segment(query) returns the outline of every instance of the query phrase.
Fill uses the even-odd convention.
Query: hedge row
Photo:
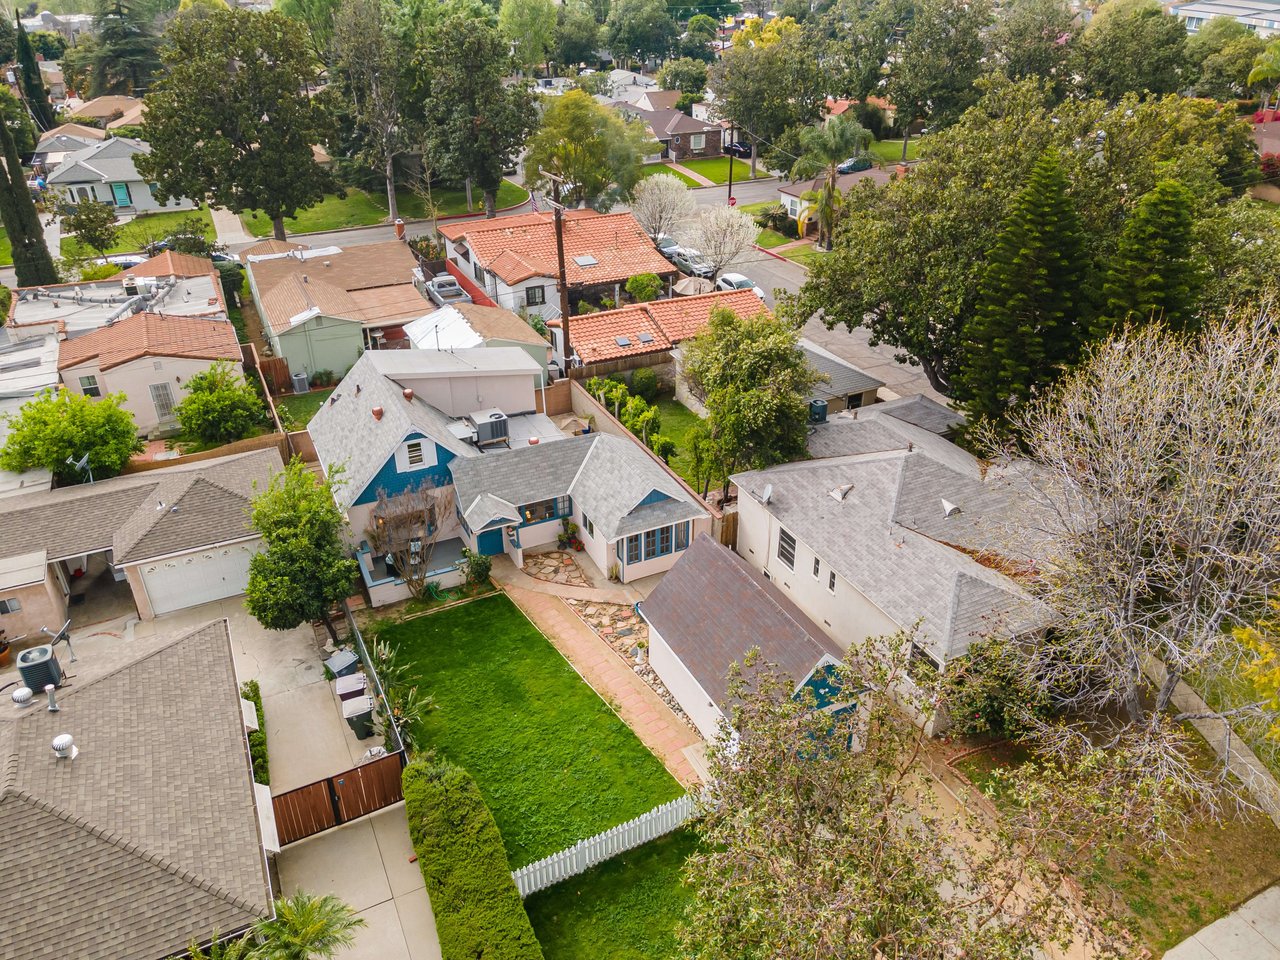
[[[255,708],[258,729],[249,731],[248,738],[254,779],[258,784],[270,785],[268,754],[264,712],[259,685],[255,679],[241,684],[241,696],[252,702]]]
[[[463,769],[451,764],[420,761],[409,764],[402,774],[404,798],[411,839],[432,905],[443,960],[542,960],[543,955],[514,882],[499,830],[473,778]]]

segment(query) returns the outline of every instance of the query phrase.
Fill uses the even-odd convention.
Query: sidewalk
[[[1280,960],[1280,887],[1272,887],[1247,902],[1233,913],[1214,922],[1164,954],[1165,960]]]
[[[218,242],[225,245],[234,244],[253,244],[259,239],[246,231],[238,215],[226,209],[210,206],[210,213],[215,229]]]
[[[666,161],[665,165],[696,182],[699,186],[708,187],[721,186],[713,181],[680,164],[673,161]]]
[[[651,688],[558,597],[502,582],[505,592],[600,696],[604,698],[682,785],[690,788],[701,779],[688,755],[702,744],[697,734],[679,720]]]

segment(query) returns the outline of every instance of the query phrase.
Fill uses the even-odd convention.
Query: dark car
[[[655,246],[659,253],[669,260],[673,261],[675,256],[680,252],[680,246],[672,237],[665,235],[659,235],[655,241]]]
[[[747,142],[738,141],[724,145],[723,152],[727,155],[743,159],[750,159],[752,152],[751,147]]]
[[[870,159],[863,157],[854,157],[845,160],[837,166],[837,171],[841,174],[846,174],[870,169],[872,165]]]

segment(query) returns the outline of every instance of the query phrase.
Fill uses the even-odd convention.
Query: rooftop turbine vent
[[[16,706],[21,707],[29,706],[34,696],[34,692],[28,687],[24,686],[20,686],[11,693],[12,700]]]
[[[64,733],[56,736],[53,740],[51,746],[56,759],[74,759],[78,753],[78,749],[75,747],[72,735]]]

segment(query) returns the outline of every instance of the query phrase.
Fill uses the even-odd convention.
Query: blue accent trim
[[[435,447],[437,466],[401,473],[397,470],[394,451],[353,502],[353,506],[376,502],[379,489],[384,490],[388,496],[394,496],[427,482],[439,486],[452,485],[452,476],[448,465],[456,456],[422,433],[413,431],[402,442],[420,440],[432,443]]]
[[[503,533],[501,529],[494,529],[481,532],[477,539],[477,550],[480,554],[488,556],[498,555],[504,553],[503,538]]]
[[[637,508],[643,506],[660,503],[665,501],[674,500],[671,496],[654,489],[643,499],[637,504]]]

